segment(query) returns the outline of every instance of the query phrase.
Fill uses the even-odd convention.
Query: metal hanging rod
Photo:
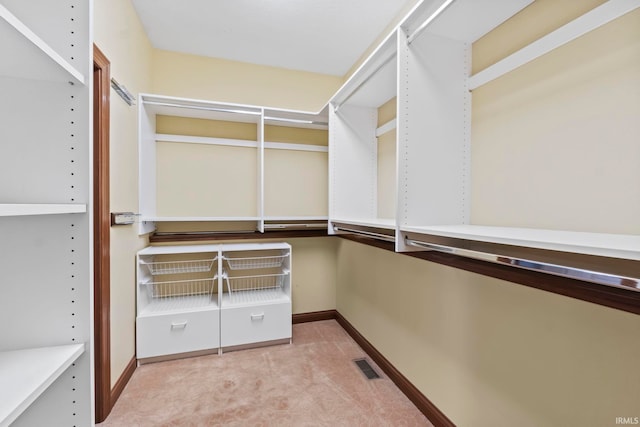
[[[324,122],[309,120],[300,119],[286,118],[277,117],[265,116],[264,118],[265,120],[278,121],[293,123],[305,124],[316,125],[324,126],[328,126],[328,122]]]
[[[363,235],[367,237],[374,237],[374,238],[395,243],[395,237],[393,236],[372,232],[361,230],[354,229],[340,226],[334,226],[333,227],[335,231],[344,231],[353,233]]]
[[[386,59],[378,66],[353,90],[350,93],[345,99],[334,107],[334,112],[337,112],[341,106],[349,100],[353,96],[357,93],[359,89],[371,79],[375,74],[392,60],[396,58],[398,52],[394,52],[390,57]]]
[[[621,276],[572,267],[564,266],[542,262],[529,260],[465,249],[430,243],[407,238],[405,242],[409,245],[439,252],[443,252],[474,259],[491,262],[544,273],[579,280],[636,291],[640,292],[640,279]]]
[[[263,114],[259,111],[252,111],[236,109],[225,108],[219,107],[212,107],[198,106],[178,104],[170,103],[166,102],[144,101],[144,104],[151,105],[163,106],[181,108],[196,110],[210,111],[219,112],[231,113],[253,115],[259,115]]]
[[[325,222],[323,223],[290,223],[264,224],[264,229],[278,229],[297,228],[301,228],[327,229],[327,223]]]
[[[425,20],[412,34],[408,36],[407,40],[408,44],[411,44],[415,38],[423,32],[427,28],[429,24],[437,18],[454,0],[447,0],[442,3],[440,7]]]

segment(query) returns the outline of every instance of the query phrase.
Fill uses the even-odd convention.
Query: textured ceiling
[[[349,69],[391,22],[413,0],[131,0],[154,47],[160,49],[333,75],[343,76]]]

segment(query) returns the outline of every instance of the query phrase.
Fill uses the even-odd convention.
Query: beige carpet
[[[432,426],[429,422],[378,368],[370,361],[382,378],[368,381],[352,360],[367,356],[334,320],[293,325],[293,344],[267,347],[144,365],[138,368],[106,421],[98,425],[102,427],[127,426],[395,426]]]

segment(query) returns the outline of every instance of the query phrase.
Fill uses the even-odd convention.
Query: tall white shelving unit
[[[298,154],[300,161],[308,161],[314,152],[326,155],[328,146],[293,142],[289,143],[265,141],[265,126],[284,126],[311,129],[328,129],[326,113],[312,113],[292,110],[270,109],[259,106],[234,104],[147,94],[141,94],[139,105],[139,154],[140,234],[152,232],[157,222],[219,222],[244,223],[243,229],[253,229],[262,232],[270,228],[280,228],[283,224],[327,221],[327,212],[316,212],[301,215],[299,206],[292,214],[280,211],[275,214],[265,211],[265,191],[275,191],[273,186],[264,186],[269,176],[270,161],[276,157],[268,154],[279,150]],[[214,122],[233,122],[255,125],[256,140],[157,133],[157,116],[198,119]],[[199,166],[192,164],[191,168],[197,182],[192,182],[206,189],[200,192],[188,187],[191,183],[182,181],[180,169],[186,167],[179,157],[172,158],[167,168],[179,179],[164,178],[167,170],[158,170],[159,144],[190,144],[190,150],[198,150],[201,154]],[[196,206],[197,214],[168,215],[159,210],[159,186],[162,178],[165,187],[180,186],[176,191],[183,199],[177,205]],[[242,151],[241,156],[229,157],[227,163],[214,153],[220,149]],[[280,198],[306,196],[304,187],[291,196],[282,188]],[[305,178],[314,188],[318,188],[318,180],[324,181],[323,176]],[[229,168],[228,175],[212,180],[213,175],[225,168]],[[249,176],[255,176],[255,180],[247,181]]]
[[[0,284],[2,295],[0,299],[0,426],[25,426],[48,425],[86,426],[94,423],[92,341],[93,331],[92,230],[91,65],[91,1],[1,0],[0,5],[0,53],[4,58],[0,65],[0,233]]]
[[[370,56],[330,101],[330,205],[329,234],[353,233],[395,243],[396,251],[439,251],[631,289],[640,290],[640,280],[630,264],[640,259],[640,235],[537,229],[472,223],[471,98],[474,90],[639,7],[638,0],[611,0],[472,76],[471,69],[471,44],[530,4],[532,0],[426,0],[418,3],[397,28]],[[396,189],[396,218],[381,218],[377,213],[376,181],[380,179],[376,162],[376,107],[392,95],[397,97],[395,177],[389,184]],[[509,200],[505,199],[497,209],[510,209]],[[627,160],[620,158],[620,163],[633,167]],[[624,198],[616,204],[624,206]]]

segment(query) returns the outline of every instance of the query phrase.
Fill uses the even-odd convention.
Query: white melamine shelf
[[[384,229],[395,230],[396,226],[396,219],[376,218],[371,218],[343,219],[333,218],[330,222],[337,223],[341,223],[355,225],[360,226],[380,228]]]
[[[562,231],[541,229],[471,225],[447,225],[443,226],[401,226],[402,231],[413,232],[438,236],[486,242],[503,244],[582,254],[636,260],[640,260],[640,235],[631,235]]]
[[[153,216],[148,217],[142,217],[140,221],[165,222],[183,222],[196,221],[194,222],[225,221],[234,222],[257,221],[261,220],[261,217],[205,217],[173,217]]]
[[[10,55],[12,59],[0,61],[0,76],[18,78],[25,78],[37,80],[69,82],[85,85],[85,77],[61,56],[2,5],[0,5],[0,51],[6,56]]]
[[[315,216],[311,215],[309,216],[265,216],[264,219],[266,221],[327,221],[329,216]]]
[[[0,427],[8,426],[26,409],[85,351],[85,344],[69,345],[0,352]]]
[[[183,135],[163,134],[156,134],[155,138],[156,142],[186,143],[193,144],[197,144],[254,148],[258,148],[258,143],[255,141],[235,139]],[[276,149],[294,151],[328,152],[328,146],[324,145],[273,142],[265,141],[264,148],[269,149]]]
[[[62,214],[86,213],[86,204],[0,204],[0,217],[5,216],[20,216],[39,215]]]

